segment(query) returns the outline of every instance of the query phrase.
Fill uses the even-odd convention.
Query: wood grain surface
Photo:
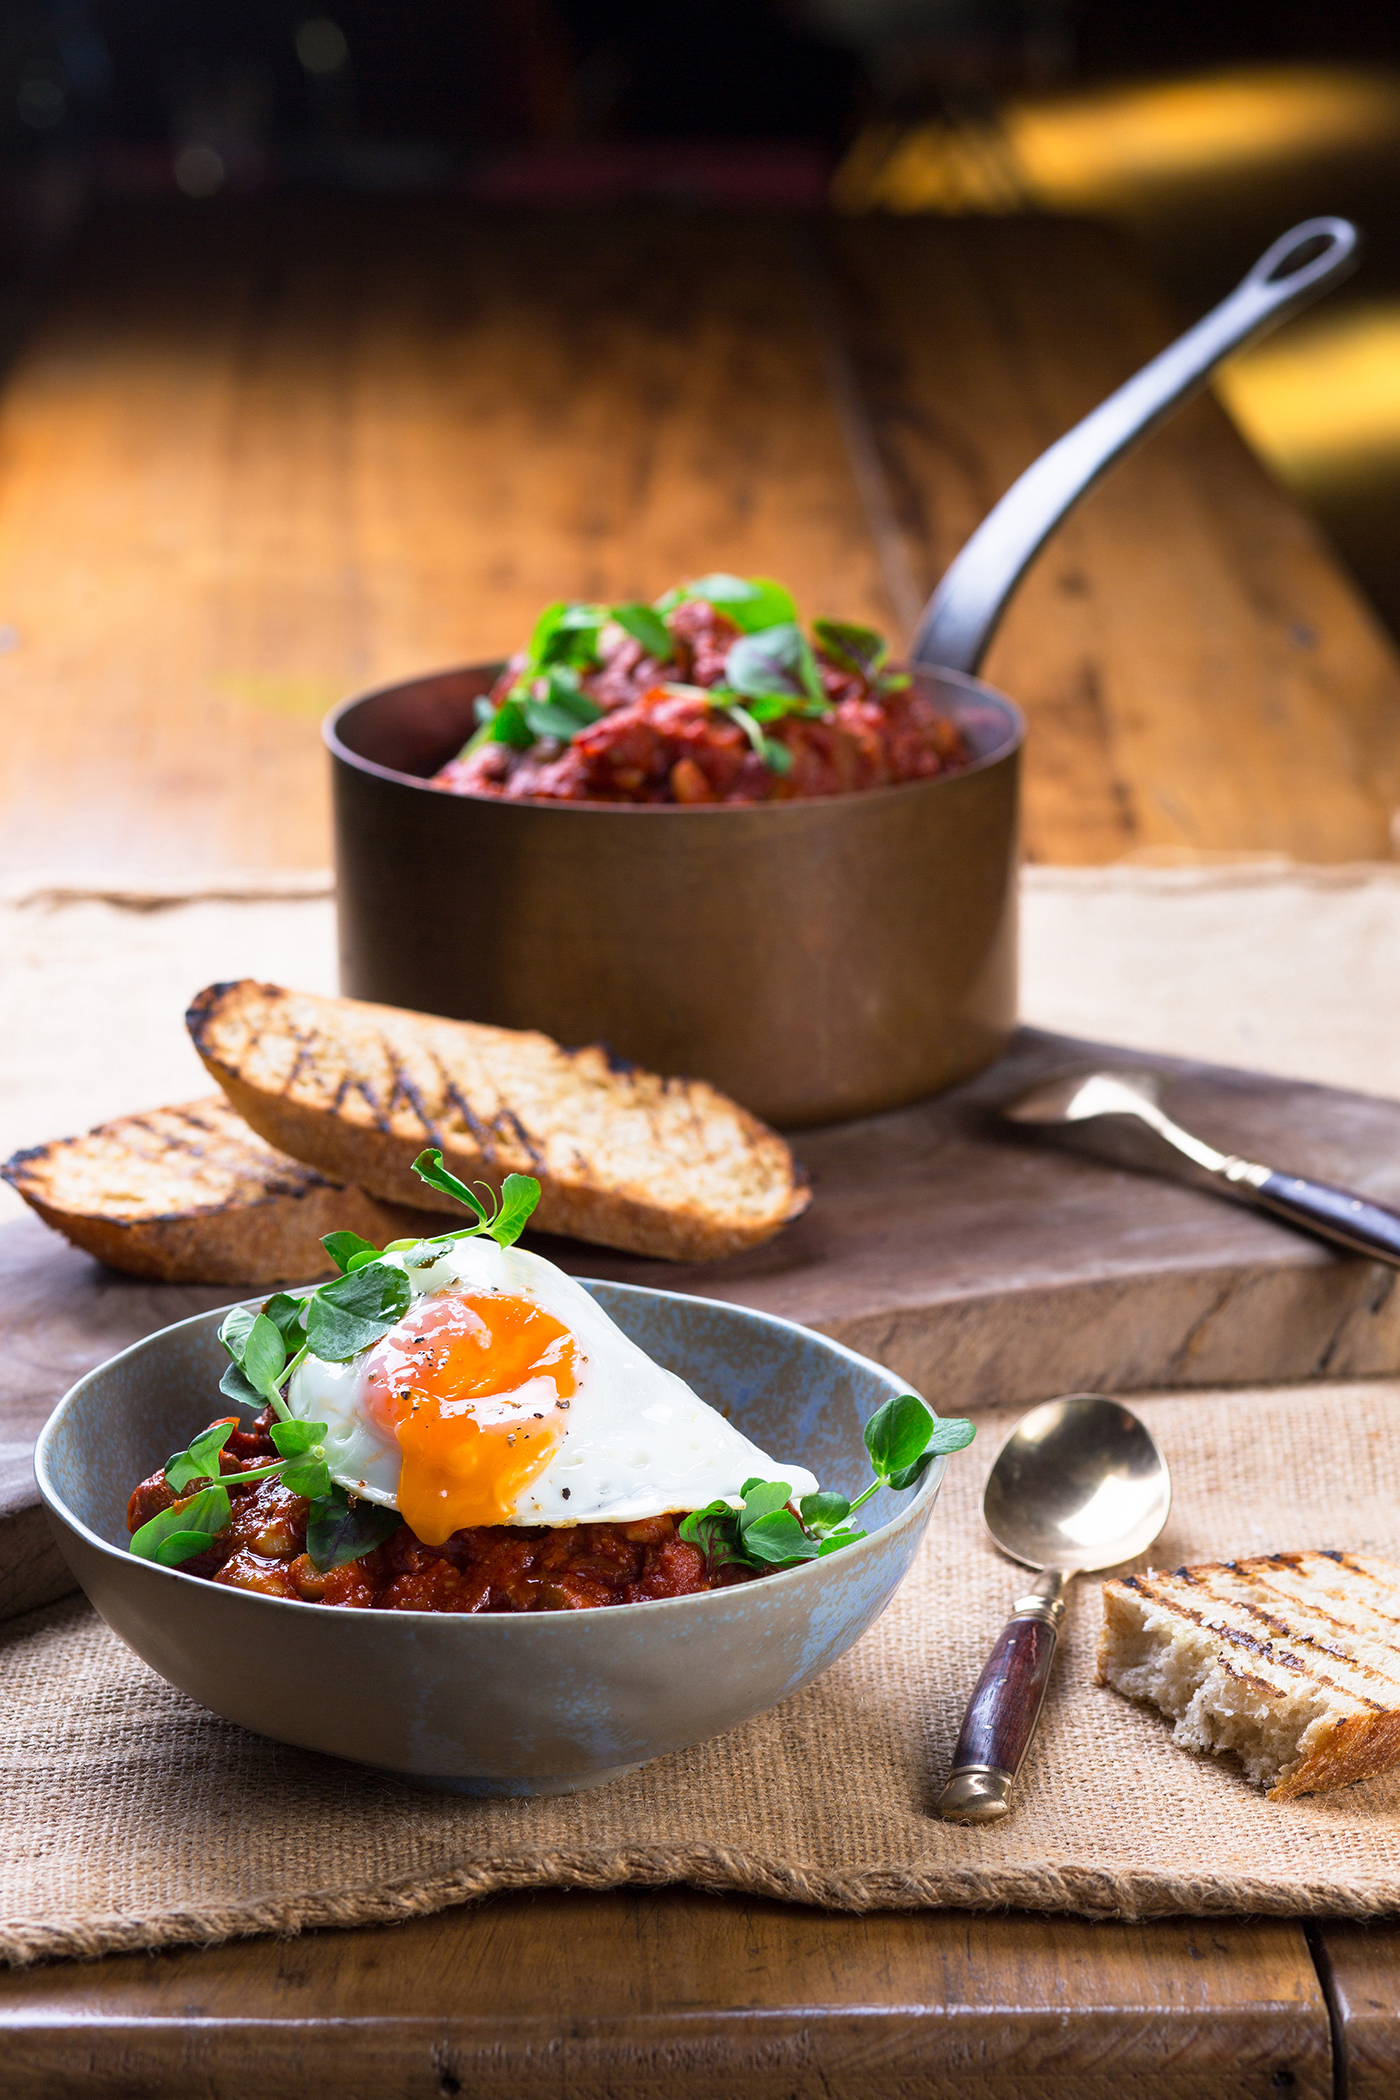
[[[1337,2100],[1392,2100],[1400,2090],[1400,1923],[1357,1924],[1329,1922],[1312,1927],[1310,1937],[1320,1979],[1331,2007],[1338,2067]]]
[[[782,572],[806,606],[899,627],[979,517],[1040,448],[1159,347],[1175,325],[1117,237],[1073,222],[858,222],[799,236],[784,222],[688,214],[485,215],[455,201],[285,197],[111,206],[78,247],[0,400],[0,621],[16,639],[0,660],[0,875],[198,879],[233,869],[324,866],[329,855],[318,715],[354,686],[509,649],[551,597],[641,594],[712,566]],[[1203,403],[1161,433],[1092,497],[1028,578],[987,667],[1028,709],[1027,844],[1036,858],[1102,862],[1130,850],[1270,848],[1328,861],[1385,855],[1399,791],[1400,672],[1360,601],[1215,408]]]
[[[1180,1921],[1129,1926],[1014,1917],[878,1915],[856,1918],[679,1891],[515,1896],[404,1926],[77,1965],[0,1977],[0,2038],[13,2100],[198,2094],[200,2100],[437,2100],[457,2094],[516,2100],[712,2100],[740,2092],[763,2100],[1177,2100],[1331,2100],[1329,2017],[1298,1925]]]
[[[1400,678],[1391,646],[1300,512],[1282,498],[1213,399],[1190,405],[1113,472],[1051,540],[1022,585],[984,670],[1028,712],[1024,834],[1031,859],[1084,863],[1162,849],[1273,850],[1316,861],[1388,857],[1400,786]],[[844,322],[917,583],[929,589],[996,498],[1035,457],[1166,343],[1176,326],[1150,282],[1105,232],[1016,220],[843,223],[830,236]]]
[[[0,664],[15,730],[0,754],[4,868],[174,873],[329,864],[319,715],[353,687],[518,647],[550,599],[654,595],[683,572],[780,569],[804,602],[890,625],[891,618],[784,226],[737,218],[475,215],[456,203],[283,199],[207,210],[146,206],[93,227],[11,381],[0,412],[0,575],[19,644]]]

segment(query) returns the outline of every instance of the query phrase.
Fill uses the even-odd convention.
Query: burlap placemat
[[[972,1453],[953,1463],[922,1557],[884,1619],[826,1676],[767,1716],[605,1789],[555,1800],[475,1804],[264,1741],[213,1718],[149,1673],[76,1601],[8,1623],[0,1640],[0,1950],[12,1961],[400,1919],[509,1887],[684,1882],[848,1909],[1013,1906],[1105,1916],[1254,1912],[1364,1915],[1400,1909],[1400,1774],[1342,1792],[1271,1806],[1224,1763],[1194,1760],[1171,1747],[1162,1721],[1090,1682],[1100,1603],[1094,1583],[1081,1583],[1042,1727],[1007,1823],[979,1831],[940,1824],[928,1807],[945,1772],[966,1697],[1015,1590],[1016,1575],[981,1540],[980,1490],[1006,1420],[988,1416]],[[1400,1382],[1367,1383],[1137,1401],[1170,1457],[1176,1500],[1157,1563],[1337,1544],[1400,1557]]]

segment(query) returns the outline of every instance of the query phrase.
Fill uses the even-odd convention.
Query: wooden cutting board
[[[1124,1062],[1121,1051],[1023,1029],[1004,1058],[974,1081],[906,1111],[801,1135],[795,1142],[815,1189],[811,1210],[769,1246],[719,1263],[679,1266],[537,1237],[534,1244],[573,1272],[725,1298],[815,1326],[895,1368],[945,1413],[1079,1389],[1118,1391],[1373,1374],[1400,1366],[1400,1299],[1394,1270],[1340,1255],[1252,1210],[1189,1183],[1165,1154],[1130,1142],[1056,1138],[1003,1124],[992,1107],[1044,1072],[1078,1062]],[[145,1284],[106,1270],[30,1218],[0,1228],[0,1610],[22,1610],[72,1586],[48,1539],[29,1467],[33,1440],[55,1401],[90,1366],[156,1328],[230,1299],[230,1289]],[[1220,1147],[1343,1184],[1400,1207],[1400,1103],[1232,1070],[1134,1054],[1132,1062],[1168,1075],[1168,1107]]]

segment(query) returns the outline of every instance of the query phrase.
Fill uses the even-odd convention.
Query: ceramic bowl
[[[223,1409],[216,1386],[224,1362],[217,1309],[169,1327],[92,1370],[62,1400],[38,1441],[35,1474],[60,1547],[78,1581],[111,1629],[164,1678],[216,1713],[262,1735],[474,1794],[548,1794],[591,1786],[730,1727],[784,1699],[833,1663],[882,1612],[905,1573],[932,1514],[946,1460],[937,1458],[913,1494],[880,1493],[862,1512],[868,1539],[825,1560],[712,1594],[579,1612],[468,1616],[347,1610],[270,1598],[169,1571],[129,1555],[123,1514],[130,1489]],[[812,1469],[823,1485],[853,1495],[868,1478],[861,1428],[878,1406],[907,1387],[883,1368],[819,1334],[745,1308],[640,1287],[592,1282],[592,1294],[648,1353],[677,1372],[765,1450]]]

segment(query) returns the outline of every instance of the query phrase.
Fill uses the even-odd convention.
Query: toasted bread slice
[[[1173,1741],[1194,1751],[1236,1752],[1247,1776],[1277,1801],[1377,1776],[1400,1763],[1400,1566],[1341,1552],[1300,1552],[1110,1580],[1103,1585],[1105,1618],[1098,1655],[1098,1682],[1155,1705],[1174,1722]]]
[[[351,1181],[385,1201],[424,1204],[460,1217],[460,1206],[428,1189],[410,1172],[413,1159],[426,1145],[440,1146],[447,1166],[462,1179],[500,1183],[512,1171],[535,1175],[543,1186],[534,1221],[539,1228],[652,1256],[695,1261],[725,1255],[767,1240],[809,1201],[788,1148],[776,1134],[704,1082],[665,1078],[611,1062],[600,1047],[567,1052],[545,1036],[429,1017],[393,1008],[297,993],[247,980],[209,987],[197,996],[186,1018],[197,1050],[240,1114],[268,1142],[339,1180]]]
[[[0,1172],[46,1222],[80,1247],[125,1273],[169,1282],[250,1285],[313,1281],[335,1272],[319,1240],[330,1231],[348,1229],[378,1243],[436,1228],[424,1212],[379,1204],[358,1189],[341,1186],[273,1149],[249,1129],[221,1096],[108,1122],[88,1133],[17,1152]]]

